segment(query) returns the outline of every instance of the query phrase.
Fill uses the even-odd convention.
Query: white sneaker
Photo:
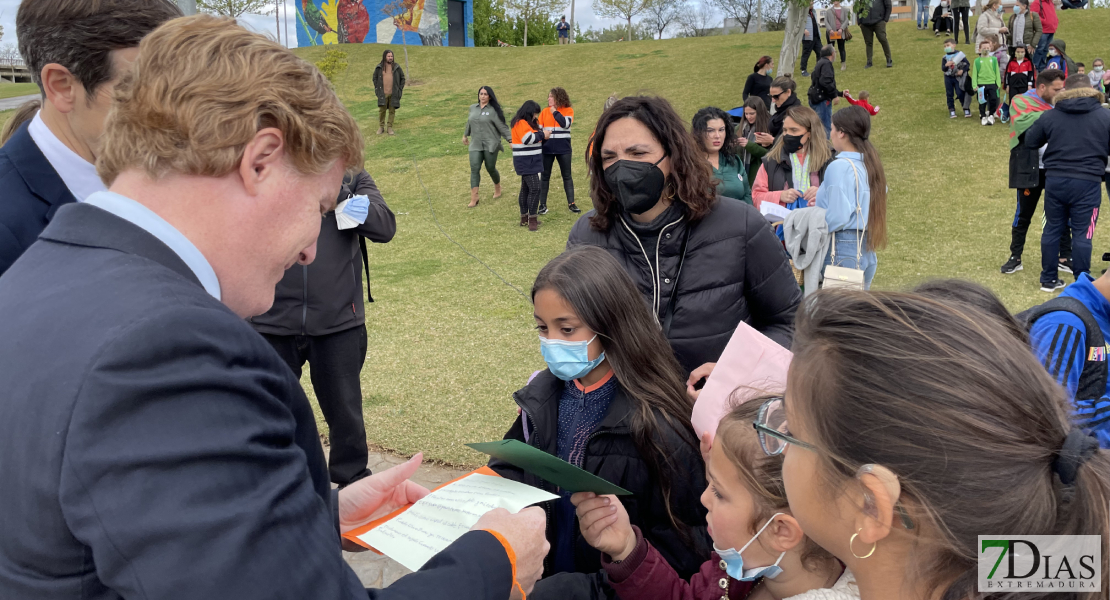
[[[995,120],[993,115],[992,115],[987,118],[987,124],[991,126],[995,125]]]
[[[981,120],[981,125],[986,126],[987,124],[987,119],[986,117],[982,117]]]

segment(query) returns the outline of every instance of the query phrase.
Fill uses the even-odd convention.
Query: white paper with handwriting
[[[405,512],[362,535],[359,538],[412,571],[417,571],[429,560],[467,532],[484,513],[497,508],[504,508],[510,512],[515,513],[533,504],[558,498],[558,496],[525,484],[495,476],[473,474],[440,488],[417,502]]]

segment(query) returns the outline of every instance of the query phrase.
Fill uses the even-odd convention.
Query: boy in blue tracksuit
[[[1035,321],[1030,331],[1030,340],[1036,355],[1052,376],[1067,389],[1068,395],[1073,402],[1072,409],[1076,425],[1097,437],[1102,448],[1110,448],[1110,390],[1104,390],[1099,398],[1076,398],[1081,374],[1087,360],[1103,361],[1107,360],[1105,348],[1087,348],[1086,328],[1080,318],[1070,312],[1059,310],[1046,314]],[[1093,281],[1088,274],[1083,274],[1076,282],[1065,289],[1059,296],[1073,298],[1080,301],[1097,323],[1105,340],[1110,338],[1110,277],[1105,274]]]

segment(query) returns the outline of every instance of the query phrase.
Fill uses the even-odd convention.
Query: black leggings
[[[538,211],[540,189],[540,174],[531,174],[521,176],[521,186],[518,198],[521,216],[537,217]]]
[[[836,40],[832,40],[829,34],[826,30],[826,40],[829,45],[835,43],[839,51],[840,61],[842,63],[846,62],[845,43],[843,39]]]
[[[954,34],[953,37],[958,43],[960,20],[962,18],[963,27],[965,36],[965,43],[970,44],[969,13],[969,7],[956,7],[952,9],[953,11],[953,30]]]
[[[568,205],[574,204],[574,188],[572,176],[572,153],[558,155],[548,154],[543,154],[543,162],[544,170],[541,179],[541,185],[539,195],[539,204],[540,210],[547,208],[547,201],[551,177],[553,173],[553,165],[557,159],[567,199]]]

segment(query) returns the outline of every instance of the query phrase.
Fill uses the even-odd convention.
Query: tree
[[[687,5],[686,10],[680,15],[678,22],[682,29],[681,34],[684,37],[704,37],[712,34],[716,23],[716,16],[711,7],[703,3],[696,3],[698,4]]]
[[[749,26],[753,18],[757,19],[757,15],[761,9],[759,0],[711,0],[713,6],[722,12],[726,18],[733,18],[738,22],[744,32],[749,31]]]
[[[807,0],[784,0],[786,12],[784,36],[779,59],[777,64],[780,75],[793,75],[794,65],[797,58],[800,42],[804,32],[805,21],[808,17],[808,10],[809,4]]]
[[[655,31],[658,35],[658,39],[662,39],[664,33],[671,25],[676,24],[679,17],[685,9],[686,0],[651,0],[645,10],[645,15],[643,21]]]
[[[551,14],[558,12],[565,6],[565,0],[504,0],[504,5],[508,12],[514,15],[524,23],[524,45],[527,47],[529,22],[540,20],[549,21]]]
[[[633,32],[632,19],[646,10],[648,5],[655,0],[594,0],[593,5],[595,14],[605,18],[620,18],[625,20],[627,24],[628,39],[632,38]]]
[[[248,13],[253,14],[270,15],[274,11],[273,0],[196,0],[196,4],[199,9],[208,13],[236,18]]]

